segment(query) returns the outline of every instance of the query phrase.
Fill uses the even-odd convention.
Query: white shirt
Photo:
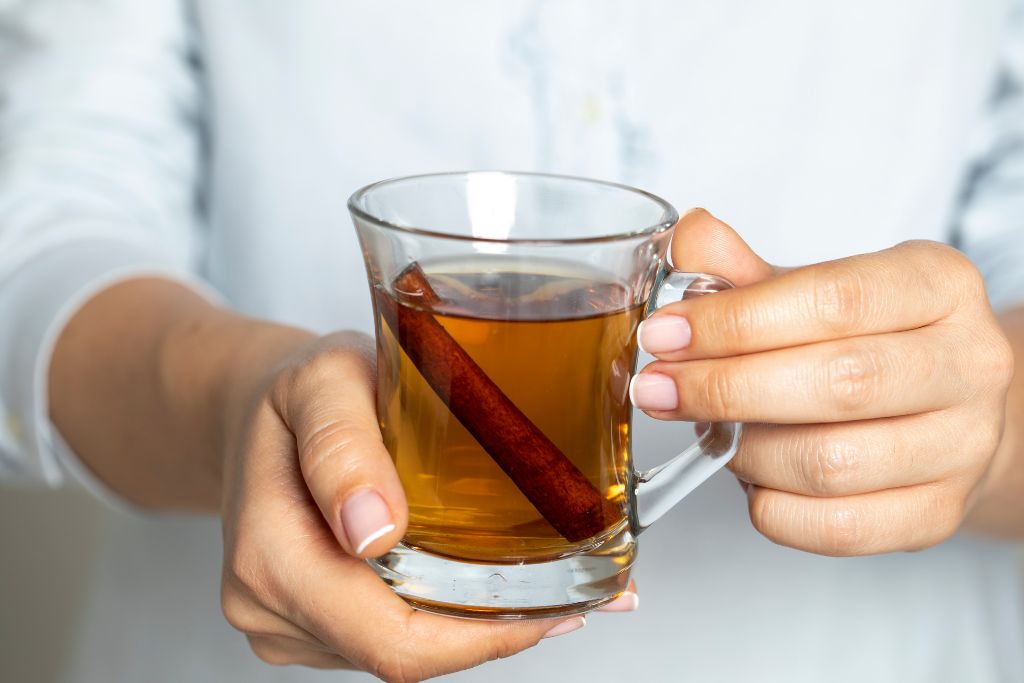
[[[780,0],[769,4],[732,0],[425,2],[95,0],[0,1],[0,478],[11,484],[81,484],[114,501],[66,449],[47,418],[46,373],[50,349],[63,323],[88,296],[118,279],[160,272],[211,290],[242,312],[325,331],[346,327],[371,330],[369,294],[344,200],[352,190],[375,179],[433,170],[504,168],[574,173],[641,185],[682,207],[704,204],[733,225],[770,262],[799,264],[883,248],[910,238],[954,241],[981,267],[998,308],[1024,301],[1024,25],[1011,0],[861,0]],[[739,488],[720,474],[645,535],[636,574],[644,603],[635,615],[595,615],[586,630],[452,679],[490,681],[547,680],[1024,681],[1024,601],[1014,546],[961,537],[926,552],[853,559],[822,558],[774,546],[751,530]],[[82,559],[90,591],[72,618],[79,627],[65,667],[68,681],[337,680],[361,676],[266,667],[218,614],[219,532],[216,520],[138,515],[111,510],[94,554]],[[648,466],[677,452],[686,427],[638,419],[637,461]]]

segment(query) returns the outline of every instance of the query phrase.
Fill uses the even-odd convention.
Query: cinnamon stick
[[[379,297],[381,313],[402,348],[427,382],[459,421],[474,437],[550,525],[570,542],[580,541],[598,534],[621,515],[621,510],[604,496],[552,441],[514,404],[435,318],[428,308],[441,302],[419,265],[414,263],[396,278],[393,289],[407,302],[415,302],[416,306],[400,305],[388,295]]]

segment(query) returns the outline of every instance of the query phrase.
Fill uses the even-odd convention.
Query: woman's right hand
[[[378,577],[363,559],[383,554],[403,537],[407,520],[406,502],[399,479],[381,439],[375,408],[375,378],[372,341],[361,334],[339,334],[319,339],[305,338],[271,372],[242,372],[230,397],[222,515],[225,551],[222,582],[222,608],[229,622],[246,635],[257,656],[272,664],[299,664],[324,668],[358,668],[388,681],[417,681],[511,655],[534,645],[542,638],[569,632],[585,625],[584,617],[519,622],[487,622],[444,617],[412,609]],[[632,594],[624,602],[635,604]]]

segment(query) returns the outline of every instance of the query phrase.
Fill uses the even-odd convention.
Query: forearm
[[[967,520],[966,528],[977,533],[1012,538],[1024,538],[1024,308],[1017,308],[1000,316],[1000,322],[1013,348],[1015,363],[1015,373],[1007,395],[1005,426],[1000,444],[989,472],[977,491],[976,505]]]
[[[304,331],[248,319],[215,306],[185,287],[163,279],[136,279],[111,287],[90,300],[66,326],[55,348],[49,375],[50,410],[54,423],[71,448],[94,473],[116,492],[135,503],[148,507],[212,512],[220,508],[222,456],[228,446],[226,425],[241,419],[241,412],[264,372],[312,335]]]

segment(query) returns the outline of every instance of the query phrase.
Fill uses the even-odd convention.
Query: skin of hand
[[[255,653],[269,663],[366,670],[387,681],[415,681],[470,667],[532,647],[542,638],[568,633],[586,624],[583,617],[512,622],[491,622],[449,618],[411,609],[363,561],[384,553],[402,538],[408,516],[403,490],[381,438],[375,410],[374,345],[366,335],[346,332],[320,338],[301,330],[248,319],[212,305],[177,283],[141,278],[114,286],[98,294],[75,315],[60,336],[50,368],[51,413],[56,426],[81,459],[116,492],[143,507],[221,513],[224,541],[221,605],[228,622],[246,635]],[[604,611],[632,611],[638,602],[634,585]]]
[[[751,521],[758,531],[776,543],[820,554],[842,556],[922,549],[947,539],[965,523],[985,534],[1024,536],[1024,454],[1021,449],[1024,385],[1013,377],[1014,351],[1021,352],[1024,330],[1019,310],[999,321],[990,309],[981,277],[969,260],[955,249],[933,242],[907,242],[882,251],[794,269],[775,268],[758,257],[730,227],[698,208],[682,218],[672,239],[673,264],[682,271],[714,273],[731,280],[738,288],[665,306],[643,324],[637,334],[642,347],[657,359],[634,378],[630,391],[636,406],[657,419],[745,422],[739,451],[729,466],[748,496]]]
[[[222,592],[224,612],[232,626],[246,633],[255,652],[267,662],[341,668],[349,663],[389,681],[416,681],[511,655],[536,644],[540,638],[574,630],[584,623],[580,617],[557,621],[492,623],[443,617],[411,609],[360,558],[379,556],[402,539],[408,517],[403,490],[381,438],[375,410],[375,375],[373,342],[359,334],[341,334],[315,340],[298,349],[277,367],[249,411],[237,443],[229,443],[224,498],[225,559]]]

